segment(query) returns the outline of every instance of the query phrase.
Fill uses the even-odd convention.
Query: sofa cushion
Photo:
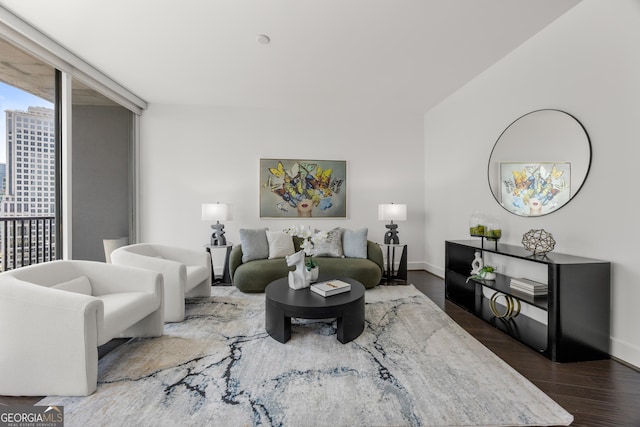
[[[269,252],[268,259],[281,258],[294,254],[294,246],[292,237],[286,233],[282,231],[274,231],[266,230],[267,239],[269,247]]]
[[[357,280],[364,285],[367,289],[375,287],[380,281],[381,277],[381,272],[379,266],[369,259],[347,258],[333,258],[325,257],[313,258],[318,264],[320,275],[327,275],[331,277],[336,277],[343,276],[352,278]]]
[[[85,295],[92,295],[92,286],[87,276],[81,276],[74,279],[51,286],[51,288],[61,290],[77,293]]]
[[[208,268],[198,265],[186,265],[186,279],[185,292],[189,291],[202,282],[207,279],[209,272]]]
[[[243,292],[264,292],[266,286],[273,281],[283,277],[287,277],[288,273],[294,267],[288,267],[284,258],[279,259],[266,260],[256,260],[249,263],[243,263],[240,267],[236,269],[233,278],[234,285]]]
[[[336,257],[340,258],[344,257],[342,242],[342,233],[343,229],[339,228],[335,228],[327,233],[327,238],[323,241],[318,241],[314,242],[314,250],[313,255],[320,257]]]
[[[239,231],[243,255],[241,260],[244,262],[261,259],[267,259],[269,255],[269,247],[266,235],[266,228],[260,229],[240,229]]]
[[[143,292],[123,292],[103,295],[96,297],[102,301],[104,306],[104,313],[103,330],[98,332],[98,345],[102,345],[110,340],[151,313],[158,309],[161,303],[156,294]]]
[[[354,231],[345,229],[343,233],[343,249],[345,257],[350,258],[367,258],[367,237],[368,229],[366,228]]]

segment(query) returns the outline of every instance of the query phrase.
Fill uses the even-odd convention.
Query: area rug
[[[231,287],[212,287],[212,297],[187,300],[187,320],[165,326],[165,335],[159,338],[130,340],[99,360],[98,391],[89,397],[46,397],[38,405],[64,405],[65,426],[243,426],[256,425],[279,426],[482,426],[569,425],[574,417],[463,330],[430,300],[412,286],[380,286],[366,292],[366,326],[362,336],[344,345],[337,341],[335,319],[313,320],[293,319],[291,340],[283,345],[265,333],[265,294],[244,294]]]

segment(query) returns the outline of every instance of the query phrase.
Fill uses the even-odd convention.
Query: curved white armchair
[[[204,251],[199,251],[158,244],[142,243],[120,247],[112,252],[111,259],[113,264],[142,268],[162,273],[164,280],[164,314],[165,322],[182,322],[185,317],[185,297],[208,297],[211,293],[211,265],[210,254]]]
[[[162,305],[163,299],[162,276],[153,272],[89,261],[53,261],[0,273],[0,372],[0,395],[25,396],[58,395],[85,396],[95,392],[97,385],[98,357],[97,347],[117,337],[150,337],[162,335],[164,326]]]

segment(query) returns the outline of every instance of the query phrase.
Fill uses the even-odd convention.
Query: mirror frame
[[[547,215],[557,211],[566,205],[579,193],[587,179],[591,167],[592,157],[592,148],[590,139],[585,127],[576,117],[564,111],[556,109],[539,109],[527,113],[519,117],[509,124],[502,132],[494,144],[490,154],[487,169],[487,175],[489,188],[496,202],[505,210],[514,215],[524,217],[538,217]],[[554,112],[559,113],[574,121],[578,125],[575,129],[580,129],[581,133],[576,135],[576,140],[581,139],[585,141],[577,141],[576,145],[586,141],[586,147],[579,147],[585,150],[583,156],[588,157],[586,160],[586,165],[580,165],[583,172],[582,176],[577,177],[580,181],[575,191],[571,191],[569,198],[564,203],[553,210],[535,215],[520,214],[511,210],[504,206],[499,193],[502,186],[499,167],[500,167],[500,161],[494,159],[502,139],[503,146],[508,143],[513,144],[513,141],[503,139],[508,133],[514,129],[518,122],[534,114],[542,113],[543,112]],[[543,164],[547,162],[531,161],[531,163],[538,164]],[[565,159],[570,162],[573,159]],[[575,178],[572,173],[571,179]],[[555,161],[561,159],[552,159]]]

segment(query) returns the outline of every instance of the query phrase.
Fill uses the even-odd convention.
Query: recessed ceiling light
[[[256,38],[257,42],[260,44],[266,45],[270,43],[270,38],[266,35],[258,35]]]

